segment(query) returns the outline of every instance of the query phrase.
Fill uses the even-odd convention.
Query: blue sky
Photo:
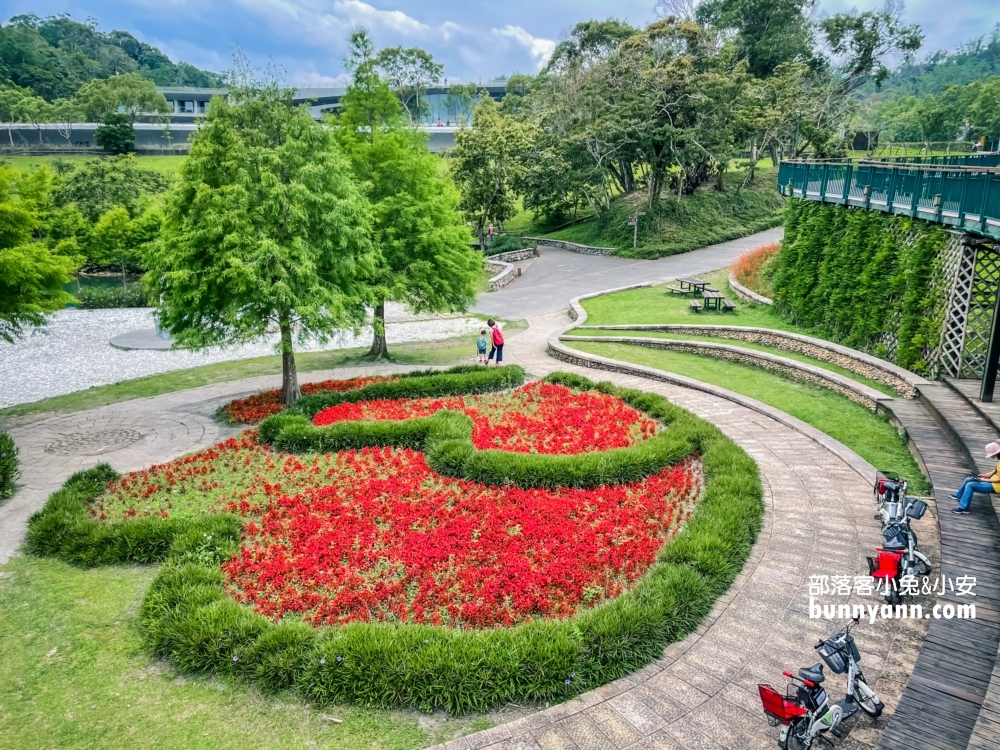
[[[229,66],[233,45],[241,45],[255,65],[265,65],[270,57],[284,69],[289,84],[318,85],[339,82],[346,34],[353,25],[367,26],[379,46],[421,46],[441,61],[450,80],[470,81],[516,71],[536,72],[558,40],[579,20],[616,16],[639,26],[653,20],[655,0],[5,0],[6,14],[33,12],[41,16],[65,12],[80,20],[93,15],[103,29],[120,28],[162,49],[175,60],[181,59],[204,68],[221,71]],[[1000,19],[997,0],[954,0],[943,13],[940,0],[908,0],[904,17],[922,25],[927,38],[924,51],[953,47],[975,36],[986,34]],[[870,8],[882,3],[878,0],[820,0],[820,12]]]

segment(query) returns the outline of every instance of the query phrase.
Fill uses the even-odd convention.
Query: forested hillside
[[[940,51],[930,54],[921,60],[903,64],[891,74],[876,93],[873,85],[870,90],[877,99],[905,95],[920,97],[930,94],[936,95],[950,85],[963,85],[1000,75],[1000,22],[989,35],[969,41],[954,52]]]
[[[81,23],[64,14],[42,18],[32,14],[13,16],[0,30],[0,83],[6,80],[25,88],[48,101],[71,98],[83,84],[93,79],[100,79],[131,72],[136,72],[162,86],[216,86],[223,82],[218,74],[202,70],[184,62],[174,63],[161,51],[123,31],[101,32],[93,18]]]

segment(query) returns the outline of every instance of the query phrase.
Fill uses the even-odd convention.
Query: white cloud
[[[398,10],[381,10],[359,0],[337,0],[334,4],[334,8],[349,18],[353,24],[369,25],[391,29],[405,35],[422,34],[430,31],[431,27],[413,18]]]
[[[535,37],[520,26],[507,25],[501,28],[492,29],[493,33],[501,37],[510,38],[527,49],[532,57],[538,69],[545,64],[556,46],[556,41]]]

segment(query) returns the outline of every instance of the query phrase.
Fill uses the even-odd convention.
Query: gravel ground
[[[276,335],[242,346],[224,349],[214,348],[200,352],[180,351],[123,351],[108,345],[111,338],[127,332],[155,327],[150,309],[118,309],[84,310],[67,309],[51,315],[46,328],[13,344],[0,343],[0,408],[139,377],[220,362],[275,354]],[[454,316],[408,316],[402,305],[387,305],[387,338],[390,343],[438,340],[476,332],[484,325],[479,319]],[[371,341],[372,330],[365,327],[357,338],[350,332],[342,333],[323,346],[315,342],[297,347],[297,351],[331,350],[366,345]],[[471,336],[470,351],[474,351]]]

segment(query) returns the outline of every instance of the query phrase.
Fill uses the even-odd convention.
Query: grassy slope
[[[0,410],[0,419],[51,412],[73,412],[136,398],[141,398],[218,383],[281,372],[281,360],[278,355],[226,362],[134,379],[7,408]],[[391,363],[426,365],[445,365],[469,362],[475,358],[474,334],[465,337],[434,342],[390,346]],[[364,358],[367,349],[346,349],[342,350],[296,354],[298,372],[305,372],[354,365],[370,365],[370,361]],[[504,324],[504,330],[512,332],[523,326],[519,321]]]
[[[880,469],[894,470],[912,479],[915,491],[930,489],[902,439],[886,421],[832,391],[794,381],[760,369],[696,355],[654,350],[619,344],[572,344],[584,350],[655,367],[715,384],[755,398],[799,418],[844,443]],[[661,323],[726,324],[810,333],[778,317],[770,308],[742,301],[729,290],[726,269],[702,276],[736,302],[737,308],[734,313],[695,313],[690,311],[687,298],[669,293],[661,286],[637,289],[585,300],[583,305],[588,314],[586,325],[648,324]],[[833,371],[838,371],[826,363],[814,362]]]
[[[883,384],[834,364],[796,353],[782,350],[775,347],[729,339],[722,339],[717,337],[697,336],[651,331],[602,331],[581,330],[570,332],[574,335],[581,335],[659,338],[682,341],[702,341],[723,344],[773,354],[815,366],[844,376],[890,396],[896,395],[892,389]]]
[[[735,391],[791,414],[845,444],[879,469],[897,472],[911,480],[911,486],[915,492],[925,493],[929,487],[902,439],[888,422],[864,408],[829,390],[797,381],[754,367],[697,355],[658,350],[623,344],[573,342],[572,346],[590,353],[636,363],[689,377]]]
[[[679,202],[672,196],[663,197],[653,226],[640,228],[638,249],[632,250],[632,230],[624,224],[628,214],[645,208],[640,194],[614,201],[603,230],[596,218],[590,218],[568,227],[557,229],[538,220],[529,212],[523,212],[505,224],[505,229],[534,236],[544,236],[590,245],[616,247],[626,257],[653,258],[685,252],[708,245],[748,235],[780,224],[783,199],[777,194],[774,183],[775,169],[762,168],[750,189],[737,192],[735,175],[723,194],[707,188],[685,197]]]
[[[181,676],[170,664],[154,661],[143,652],[136,628],[136,610],[156,570],[150,567],[111,567],[84,571],[54,560],[18,557],[0,568],[0,736],[4,747],[24,749],[62,747],[91,748],[239,748],[378,748],[388,750],[416,748],[488,725],[484,719],[441,722],[429,732],[419,728],[415,715],[344,707],[312,708],[290,695],[275,697],[218,678]],[[344,720],[341,725],[326,721],[324,715]]]
[[[5,163],[22,171],[27,171],[42,165],[47,165],[51,166],[54,162],[61,161],[69,163],[75,163],[101,157],[96,155],[86,154],[70,154],[64,155],[51,154],[38,156],[0,156],[0,163]],[[180,166],[187,157],[183,156],[171,155],[173,156],[137,156],[140,166],[144,168],[154,170],[166,175],[171,176],[176,173]]]

